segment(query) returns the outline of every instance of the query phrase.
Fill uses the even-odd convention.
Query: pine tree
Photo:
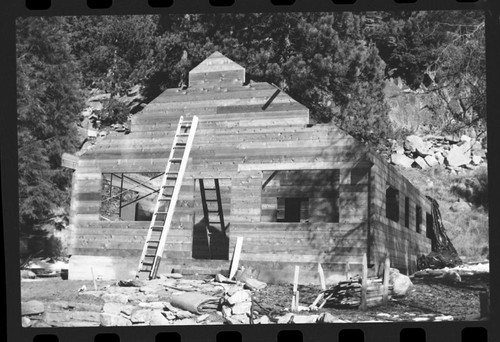
[[[21,233],[26,235],[37,225],[49,219],[51,210],[68,204],[68,188],[70,184],[70,173],[61,167],[61,153],[74,151],[77,145],[76,121],[83,105],[80,87],[80,74],[73,57],[70,53],[69,38],[66,32],[66,20],[61,17],[30,17],[28,18],[19,18],[16,23],[17,91],[18,168],[19,172],[19,213]]]

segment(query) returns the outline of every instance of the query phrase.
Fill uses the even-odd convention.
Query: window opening
[[[416,229],[417,233],[421,233],[422,215],[422,210],[421,206],[417,205],[416,206]]]
[[[408,228],[409,228],[409,216],[410,212],[409,197],[405,197],[405,227]]]
[[[278,208],[277,213],[277,222],[306,222],[309,218],[309,198],[277,198],[277,204]]]
[[[388,187],[386,190],[386,217],[393,221],[398,222],[399,220],[399,191],[392,187]]]

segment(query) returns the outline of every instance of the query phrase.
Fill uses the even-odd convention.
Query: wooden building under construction
[[[343,276],[347,261],[353,273],[360,266],[363,253],[367,254],[369,264],[376,266],[389,253],[392,266],[406,272],[415,271],[417,256],[431,252],[431,201],[380,156],[332,124],[310,124],[309,110],[269,83],[246,81],[244,68],[217,52],[189,72],[189,87],[166,90],[132,118],[129,134],[112,132],[79,157],[74,171],[72,188],[69,279],[92,279],[91,267],[96,277],[127,280],[135,275],[151,219],[152,207],[160,186],[158,176],[164,173],[179,118],[199,117],[199,121],[159,270],[159,274],[174,271],[206,273],[227,272],[237,237],[243,237],[240,264],[253,267],[262,281],[292,281],[294,267],[299,264],[301,283],[317,281],[317,263],[321,263],[328,281],[333,282]],[[103,206],[118,202],[116,219],[111,219],[102,213]],[[210,218],[210,205],[214,201],[220,208],[222,218]],[[216,199],[212,197],[215,182],[219,183]]]

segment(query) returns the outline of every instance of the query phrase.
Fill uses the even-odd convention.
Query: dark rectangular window
[[[416,232],[419,233],[421,232],[422,216],[422,210],[421,206],[416,205]]]
[[[396,222],[399,222],[399,191],[392,187],[388,187],[386,191],[386,217]]]
[[[409,198],[407,197],[405,197],[405,227],[408,228],[409,228],[409,219],[410,209]]]
[[[434,237],[433,230],[433,217],[431,214],[427,213],[426,214],[426,237],[431,239]]]
[[[277,222],[303,222],[309,219],[309,198],[277,198]]]
[[[350,173],[351,179],[351,185],[366,184],[370,183],[369,182],[369,169],[359,168],[361,169],[355,168],[351,169]]]

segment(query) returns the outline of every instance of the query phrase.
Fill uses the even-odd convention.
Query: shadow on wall
[[[224,230],[222,232],[219,228],[212,226],[207,226],[205,219],[203,218],[193,226],[192,257],[196,259],[223,260],[228,260],[229,256],[229,239],[226,233],[229,229],[230,224],[227,224]]]

